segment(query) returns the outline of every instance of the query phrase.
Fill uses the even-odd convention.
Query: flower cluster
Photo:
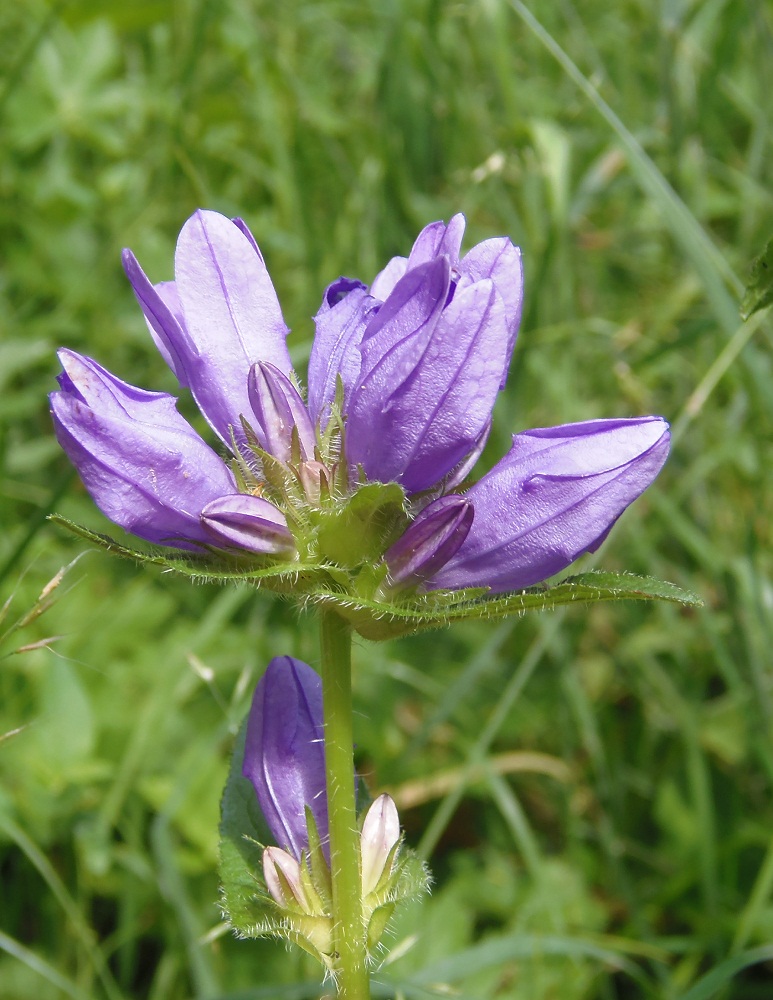
[[[276,919],[268,919],[261,932],[291,938],[332,969],[333,925],[325,769],[321,679],[314,670],[302,661],[286,656],[273,659],[256,687],[247,725],[242,774],[252,782],[267,826],[278,846],[265,846],[262,857],[265,884]],[[370,952],[375,949],[397,902],[425,889],[424,871],[402,847],[397,810],[392,799],[383,793],[371,805],[363,818],[360,839],[362,915]]]
[[[396,594],[486,588],[491,594],[523,589],[548,578],[599,545],[623,510],[652,482],[668,456],[669,426],[659,416],[598,420],[516,433],[509,452],[469,489],[464,484],[488,437],[494,400],[505,383],[520,320],[523,282],[520,251],[506,238],[488,239],[462,256],[463,216],[429,225],[419,235],[408,257],[395,257],[369,285],[341,277],[327,288],[317,316],[305,398],[291,365],[281,309],[258,246],[243,221],[200,210],[185,223],[177,244],[174,281],[153,285],[128,249],[123,264],[156,344],[183,388],[187,388],[229,457],[223,459],[177,411],[175,397],[130,386],[87,357],[62,349],[60,390],[50,396],[56,435],[100,509],[122,528],[150,542],[249,567],[279,566],[325,573],[339,591],[382,600]]]

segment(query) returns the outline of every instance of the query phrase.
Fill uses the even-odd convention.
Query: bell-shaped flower
[[[58,354],[64,370],[58,380],[62,390],[51,394],[51,407],[57,439],[79,472],[84,484],[104,514],[130,532],[149,541],[185,548],[213,542],[199,520],[202,509],[223,495],[235,493],[235,480],[225,464],[177,411],[174,398],[164,393],[147,392],[121,381],[92,360],[63,349]]]
[[[494,592],[526,588],[559,572],[584,553],[595,551],[625,508],[653,481],[667,458],[670,437],[667,423],[659,416],[625,420],[600,420],[527,431],[514,436],[511,451],[464,496],[475,508],[475,520],[459,549],[434,576],[429,586],[437,588],[489,587]]]
[[[400,482],[409,494],[424,491],[443,479],[473,448],[487,426],[508,360],[505,306],[494,284],[488,278],[458,290],[446,306],[450,282],[448,258],[439,257],[410,271],[402,278],[365,332],[361,345],[362,365],[359,378],[353,389],[348,409],[347,456],[352,466],[361,466],[369,479]]]
[[[368,289],[344,278],[329,287],[316,317],[317,333],[309,362],[309,400],[312,416],[322,423],[333,400],[338,377],[343,384],[347,419],[346,454],[353,474],[359,466],[369,479],[400,482],[409,494],[426,490],[452,474],[486,435],[495,399],[505,380],[520,318],[523,285],[520,252],[509,240],[487,241],[460,259],[459,250],[464,229],[464,217],[456,215],[447,226],[435,222],[422,231],[409,258],[395,258]]]
[[[274,505],[250,491],[260,482],[243,483],[177,412],[173,396],[145,391],[120,381],[94,362],[69,351],[62,351],[61,391],[50,395],[56,435],[98,506],[111,519],[140,538],[174,547],[201,551],[210,546],[284,558],[296,548],[284,514]],[[266,267],[252,235],[240,220],[229,220],[215,213],[199,211],[185,224],[178,240],[175,281],[152,285],[130,251],[124,251],[124,265],[156,345],[184,388],[188,386],[206,419],[240,464],[251,463],[242,418],[248,419],[262,448],[283,461],[295,426],[301,449],[313,453],[314,433],[302,401],[286,375],[291,369],[285,340],[287,331]],[[278,401],[272,411],[270,403],[257,414],[251,410],[249,370],[260,361],[269,390],[254,397]]]
[[[322,694],[321,678],[313,669],[300,660],[286,656],[273,659],[256,687],[248,719],[243,769],[243,775],[252,782],[264,817],[275,841],[298,860],[309,845],[306,810],[310,809],[324,847],[328,834]]]
[[[286,343],[287,330],[271,280],[255,240],[240,220],[234,222],[212,211],[198,211],[185,223],[176,245],[174,282],[154,287],[145,275],[131,251],[124,250],[123,263],[156,344],[182,385],[189,387],[202,413],[227,447],[242,439],[241,416],[250,414],[247,375],[251,366],[259,360],[274,365],[281,373],[290,374],[291,365]]]

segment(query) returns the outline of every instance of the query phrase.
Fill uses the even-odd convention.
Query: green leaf
[[[443,627],[454,622],[472,620],[496,620],[530,611],[540,611],[574,603],[586,604],[604,601],[635,600],[659,600],[699,607],[703,602],[695,595],[665,581],[625,573],[590,572],[568,578],[552,587],[541,585],[514,593],[488,598],[481,589],[452,592],[432,592],[407,599],[399,604],[350,597],[342,594],[320,590],[315,591],[314,598],[319,604],[334,605],[340,614],[365,638],[378,641],[405,635],[422,630]]]
[[[547,956],[552,955],[578,959],[586,958],[595,960],[625,972],[634,979],[640,980],[644,978],[637,966],[618,951],[600,946],[594,941],[578,937],[516,933],[500,937],[490,938],[474,946],[433,963],[411,977],[411,983],[420,986],[438,983],[453,983],[479,972],[511,962],[516,959],[541,961]]]
[[[617,137],[627,157],[630,168],[639,185],[661,213],[664,222],[687,259],[691,262],[704,287],[707,298],[712,305],[718,321],[728,334],[732,334],[737,326],[734,296],[727,291],[726,284],[735,292],[740,283],[728,263],[695,216],[679,196],[636,137],[601,95],[595,84],[584,75],[557,41],[521,0],[509,0],[510,5],[584,95]]]
[[[753,261],[750,269],[751,273],[751,279],[746,286],[740,309],[741,315],[744,320],[748,320],[754,313],[769,306],[773,303],[773,237],[767,243],[763,252]]]
[[[253,785],[241,775],[247,724],[246,718],[236,738],[228,776],[221,803],[219,858],[219,873],[222,889],[222,905],[233,928],[241,935],[247,937],[258,936],[258,923],[268,915],[269,908],[261,903],[262,885],[256,880],[262,877],[262,843],[270,843],[271,837],[259,807]]]
[[[705,975],[686,993],[682,994],[679,1000],[709,1000],[717,995],[737,973],[755,964],[773,961],[773,946],[766,945],[761,947],[743,952],[724,961]]]
[[[284,593],[292,592],[302,594],[319,583],[320,576],[327,580],[331,580],[326,565],[288,562],[279,562],[257,567],[251,558],[249,562],[216,549],[197,555],[193,553],[186,555],[169,555],[167,550],[161,549],[157,551],[137,549],[120,543],[108,535],[95,532],[60,515],[52,514],[49,520],[82,538],[91,544],[111,554],[145,565],[153,565],[202,582],[245,582],[265,586],[269,589]]]

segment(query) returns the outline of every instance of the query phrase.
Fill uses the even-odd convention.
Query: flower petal
[[[395,480],[405,464],[403,453],[414,444],[415,432],[401,414],[390,414],[389,409],[411,375],[439,320],[446,300],[450,278],[447,258],[442,257],[407,272],[365,330],[361,343],[362,365],[359,383],[353,392],[348,406],[347,457],[353,468],[360,463],[369,479],[387,482]]]
[[[244,220],[240,217],[234,217],[231,220],[236,227],[241,231],[248,241],[259,258],[261,263],[265,265],[265,262],[262,253],[254,236]]]
[[[347,453],[350,461],[360,462],[370,478],[400,482],[410,494],[428,489],[453,470],[475,447],[489,423],[504,367],[507,336],[503,303],[491,281],[485,280],[458,292],[434,325],[426,325],[400,338],[366,376],[352,397]],[[371,341],[363,341],[363,370],[366,371],[366,351]],[[424,267],[409,271],[405,282]]]
[[[505,356],[506,360],[501,382],[501,388],[505,383],[510,359],[512,355],[522,314],[523,294],[523,269],[521,251],[506,236],[483,241],[471,249],[459,263],[459,271],[461,276],[460,287],[466,282],[476,282],[487,277],[493,281],[504,303],[508,334]]]
[[[408,268],[408,257],[397,256],[392,258],[382,270],[375,277],[370,288],[370,294],[382,302],[389,296],[397,283],[404,275]]]
[[[314,318],[316,332],[310,355],[308,374],[308,408],[313,421],[323,429],[327,423],[330,406],[335,399],[337,376],[341,377],[345,392],[345,404],[359,377],[361,365],[360,345],[364,332],[380,305],[360,283],[340,278],[327,289],[322,305]]]
[[[452,491],[462,484],[471,472],[484,450],[489,437],[492,426],[492,420],[490,419],[479,436],[470,452],[443,480],[444,489]]]
[[[286,344],[287,331],[273,286],[262,258],[242,229],[227,218],[214,212],[198,210],[185,224],[178,240],[175,261],[175,286],[183,310],[191,351],[183,360],[192,393],[200,409],[223,442],[230,447],[232,431],[238,442],[243,439],[240,417],[250,413],[246,376],[253,363],[266,360],[287,375],[292,370]]]
[[[407,264],[407,271],[417,266],[443,254],[447,255],[452,266],[457,263],[466,224],[465,216],[459,213],[452,217],[447,225],[441,221],[430,223],[420,232],[413,245]]]
[[[308,843],[305,808],[310,807],[323,844],[327,843],[328,833],[322,694],[321,678],[310,666],[299,660],[286,656],[273,659],[256,687],[247,726],[243,774],[253,783],[261,810],[275,840],[299,860]]]
[[[267,500],[253,495],[233,493],[219,498],[206,505],[201,512],[201,523],[211,542],[217,545],[226,546],[262,554],[277,554],[293,551],[294,541],[283,514]]]
[[[188,369],[195,357],[195,349],[185,329],[181,307],[174,282],[161,283],[155,286],[148,279],[131,250],[125,248],[122,253],[123,267],[143,312],[150,332],[157,347],[183,388],[190,385]]]
[[[50,394],[56,436],[98,507],[109,518],[128,531],[149,541],[189,549],[199,549],[195,543],[209,540],[198,519],[204,505],[235,488],[234,480],[224,463],[176,410],[174,398],[164,393],[150,393],[123,382],[93,361],[65,349],[58,353],[65,372],[60,377],[61,391]]]
[[[461,548],[430,581],[431,588],[489,587],[495,592],[524,588],[556,574],[584,553],[596,549],[624,509],[652,483],[665,461],[669,447],[668,423],[655,416],[624,420],[599,420],[527,431],[515,436],[510,453],[464,495],[475,507],[475,521]]]

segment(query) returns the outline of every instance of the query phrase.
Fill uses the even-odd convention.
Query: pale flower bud
[[[394,801],[388,794],[382,794],[371,804],[365,819],[361,835],[362,875],[362,887],[363,897],[367,897],[377,886],[381,878],[390,855],[400,838],[399,817]]]
[[[265,880],[269,893],[278,905],[282,907],[297,905],[304,910],[309,910],[308,903],[302,884],[300,865],[294,857],[280,848],[273,846],[269,846],[264,850],[262,859]]]

